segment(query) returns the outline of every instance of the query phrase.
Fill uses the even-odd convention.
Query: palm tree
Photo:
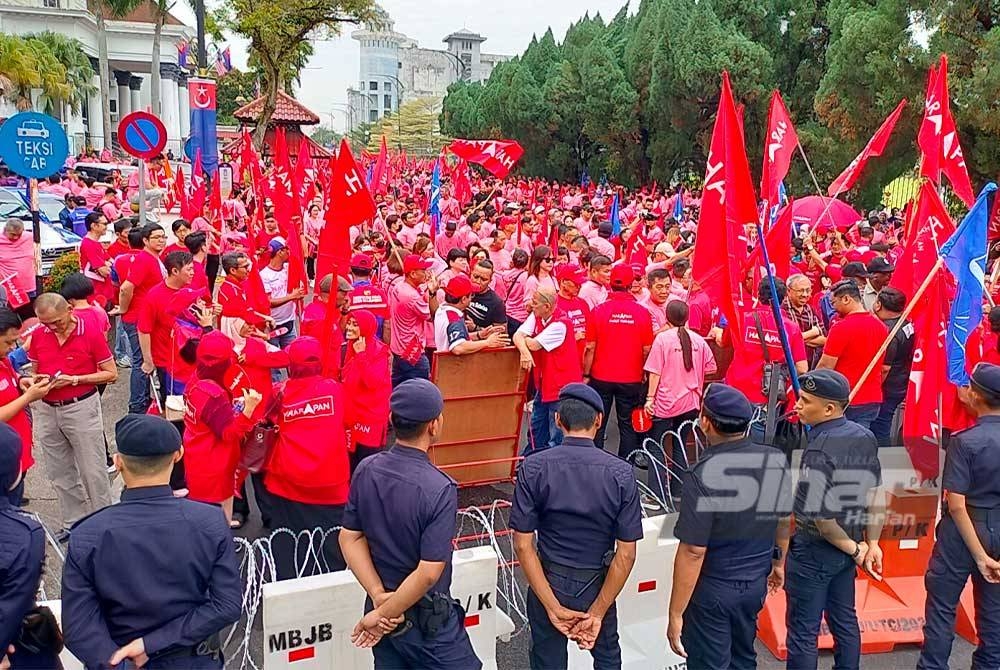
[[[49,115],[61,117],[62,106],[72,98],[73,91],[67,80],[67,69],[59,60],[46,42],[36,37],[29,36],[25,38],[25,42],[35,57],[36,65],[40,79],[40,86],[41,91],[35,102],[38,109]],[[25,86],[19,93],[20,97],[27,99],[30,105],[32,94],[31,88]]]
[[[0,95],[14,104],[18,110],[23,111],[31,108],[31,100],[30,95],[26,100],[20,97],[20,93],[25,90],[29,91],[41,84],[41,79],[34,53],[28,46],[24,39],[17,36],[0,33]]]
[[[110,109],[110,79],[105,18],[105,12],[111,19],[119,19],[123,18],[140,5],[143,0],[88,0],[88,7],[95,17],[98,31],[98,50],[99,70],[102,105],[102,120],[103,142],[105,147],[110,148],[112,135]]]
[[[46,45],[56,59],[65,69],[65,82],[69,87],[69,97],[66,103],[70,112],[77,114],[88,102],[89,97],[95,93],[97,89],[92,82],[94,71],[89,58],[85,53],[79,40],[49,31],[46,31],[30,37]],[[62,119],[62,108],[59,115]]]
[[[159,116],[161,111],[160,92],[160,78],[161,36],[163,27],[169,12],[177,4],[168,0],[153,0],[155,21],[152,49],[152,56],[150,86],[152,113]]]

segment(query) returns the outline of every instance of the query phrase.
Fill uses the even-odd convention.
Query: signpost
[[[231,164],[227,163],[223,163],[219,165],[218,171],[218,175],[221,199],[225,200],[231,197],[233,185],[233,169]]]
[[[139,196],[138,200],[140,221],[144,224],[146,220],[146,161],[155,157],[161,153],[166,143],[167,135],[165,127],[161,120],[149,112],[137,111],[127,115],[121,119],[118,128],[118,139],[125,151],[140,160],[138,166]]]
[[[68,138],[60,123],[53,117],[36,112],[23,112],[9,118],[0,128],[0,156],[12,172],[29,179],[29,205],[32,217],[36,282],[36,295],[41,289],[41,225],[37,202],[37,180],[57,174],[64,166],[68,153]]]

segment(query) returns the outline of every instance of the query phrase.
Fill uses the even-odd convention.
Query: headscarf
[[[363,352],[357,353],[349,341],[347,348],[346,362],[358,357],[366,359],[371,359],[381,355],[382,350],[385,349],[385,344],[378,339],[375,335],[377,328],[377,319],[373,313],[368,310],[361,309],[349,313],[348,319],[352,318],[357,322],[359,329],[359,337],[365,341],[366,347]]]
[[[234,361],[235,355],[232,341],[225,335],[218,331],[211,331],[202,337],[197,348],[196,361],[196,378],[211,380],[224,387],[224,376]]]

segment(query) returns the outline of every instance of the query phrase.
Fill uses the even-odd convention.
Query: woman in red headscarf
[[[347,351],[342,373],[343,390],[346,401],[346,423],[350,436],[349,445],[352,475],[361,459],[378,452],[384,447],[389,413],[389,400],[392,389],[390,372],[391,360],[389,348],[376,337],[377,319],[368,309],[349,312],[345,328]]]
[[[221,504],[228,521],[232,518],[235,472],[239,457],[241,440],[254,426],[252,417],[263,396],[252,389],[243,390],[241,408],[231,397],[225,383],[226,374],[235,360],[232,341],[220,332],[212,331],[202,337],[197,348],[194,379],[189,382],[185,390],[185,427],[183,439],[185,467],[190,499]]]

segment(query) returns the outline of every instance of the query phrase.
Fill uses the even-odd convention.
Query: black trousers
[[[361,461],[368,457],[376,454],[382,451],[385,447],[381,446],[365,446],[367,445],[357,444],[354,452],[350,452],[349,455],[350,470],[352,477],[357,467]]]
[[[205,267],[210,293],[214,295],[215,285],[215,281],[217,277],[220,266],[220,254],[207,254]]]
[[[270,499],[270,494],[266,491],[263,481],[264,477],[263,473],[253,473],[248,479],[251,484],[257,504],[261,514],[262,525],[266,528],[272,528],[272,521]],[[248,494],[247,479],[242,485],[239,497],[234,497],[233,506],[233,512],[242,514],[247,519],[250,515],[250,510]]]
[[[321,568],[320,572],[332,572],[346,569],[346,564],[339,548],[339,531],[330,533],[325,538],[320,535],[299,535],[300,531],[311,531],[318,528],[329,529],[340,526],[345,505],[325,505],[297,502],[269,492],[274,528],[288,528],[295,536],[280,532],[272,536],[271,545],[279,580],[297,578],[296,565],[304,566],[303,576],[315,573],[317,559]]]
[[[643,406],[646,387],[641,381],[633,383],[607,382],[592,378],[589,384],[601,396],[604,408],[604,419],[595,439],[595,443],[598,448],[604,449],[606,431],[613,403],[617,413],[620,438],[618,456],[624,460],[639,447],[639,436],[632,427],[631,416],[633,409]]]

